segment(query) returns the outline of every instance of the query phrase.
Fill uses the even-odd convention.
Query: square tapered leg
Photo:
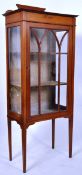
[[[69,119],[69,158],[73,157],[72,156],[72,146],[73,134],[73,118]]]
[[[9,159],[11,162],[12,158],[12,137],[11,124],[11,120],[8,119],[8,138],[9,150]]]
[[[23,172],[26,173],[26,128],[23,128],[22,131],[22,151],[23,165]]]
[[[54,149],[55,136],[55,119],[52,119],[52,149]]]

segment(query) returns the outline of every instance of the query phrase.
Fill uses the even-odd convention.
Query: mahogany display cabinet
[[[73,113],[74,91],[74,71],[75,49],[75,23],[77,15],[72,15],[46,12],[44,8],[33,7],[17,4],[17,9],[12,11],[13,10],[9,10],[4,14],[6,21],[6,41],[7,79],[7,107],[8,129],[9,151],[9,157],[12,161],[12,145],[11,122],[16,121],[20,125],[22,134],[22,145],[23,167],[23,172],[26,172],[26,129],[31,125],[37,122],[49,120],[53,121],[52,122],[52,148],[54,148],[55,126],[55,118],[68,118],[69,126],[69,157],[72,157],[72,146],[73,124]]]

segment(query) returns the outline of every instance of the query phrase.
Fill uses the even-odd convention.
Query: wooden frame
[[[9,150],[9,157],[11,161],[12,159],[12,142],[11,125],[11,121],[15,121],[20,125],[22,134],[22,143],[23,163],[23,172],[26,172],[26,128],[27,128],[31,125],[37,122],[48,120],[52,120],[52,148],[54,148],[55,130],[55,119],[65,117],[63,118],[68,118],[69,122],[69,157],[72,157],[72,145],[73,125],[73,112],[74,92],[74,70],[75,50],[75,19],[78,15],[59,14],[55,13],[45,12],[45,9],[43,8],[32,7],[32,8],[28,6],[23,6],[19,4],[18,6],[17,4],[18,10],[12,11],[8,11],[3,15],[6,16],[6,47],[7,53],[6,51],[7,69],[7,108],[8,126],[8,130]],[[60,110],[54,113],[50,113],[44,114],[34,115],[32,118],[30,115],[30,28],[46,28],[51,30],[55,29],[56,30],[62,30],[67,31],[69,32],[68,41],[68,50],[67,63],[68,67],[67,72],[68,77],[67,78],[67,102],[68,102],[66,111],[60,111]],[[20,26],[21,49],[21,100],[21,114],[19,114],[15,112],[9,110],[10,108],[9,103],[10,105],[9,78],[9,54],[8,47],[9,49],[8,36],[8,28],[14,27],[16,26]],[[59,102],[60,100],[60,75],[57,76],[59,76],[59,80],[58,85],[59,89],[58,92],[59,92],[58,96]],[[40,72],[40,62],[38,63],[39,69]],[[60,68],[60,61],[59,63],[59,70]],[[62,44],[63,39],[63,37],[61,42]],[[39,82],[40,82],[40,77],[37,78],[39,78]],[[39,88],[40,88],[40,84],[39,83]],[[40,109],[39,112],[40,114]]]

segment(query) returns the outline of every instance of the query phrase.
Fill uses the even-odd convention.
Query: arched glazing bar
[[[51,30],[51,32],[53,33],[53,37],[54,36],[57,43],[58,49],[58,111],[60,111],[60,73],[61,59],[61,49],[63,41],[65,37],[68,33],[68,31],[65,32],[62,37],[60,41],[60,43],[55,31]],[[61,31],[60,30],[60,32],[61,32]]]
[[[44,33],[41,38],[40,41],[38,37],[35,29],[31,29],[32,32],[35,38],[36,42],[38,46],[38,113],[41,114],[41,46],[44,39],[48,32],[48,31],[49,30],[45,29]]]

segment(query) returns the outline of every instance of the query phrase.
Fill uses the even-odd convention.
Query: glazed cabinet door
[[[30,27],[30,116],[34,116],[43,114],[47,114],[60,112],[67,111],[68,107],[68,80],[69,76],[67,72],[68,72],[69,67],[68,63],[69,57],[68,51],[69,53],[69,31],[66,29],[54,29],[49,28],[37,27]]]
[[[20,26],[16,26],[14,27],[8,27],[7,31],[8,39],[8,56],[7,60],[8,66],[8,110],[9,112],[13,112],[19,114],[21,114],[21,42],[20,44],[21,40],[20,31]]]

